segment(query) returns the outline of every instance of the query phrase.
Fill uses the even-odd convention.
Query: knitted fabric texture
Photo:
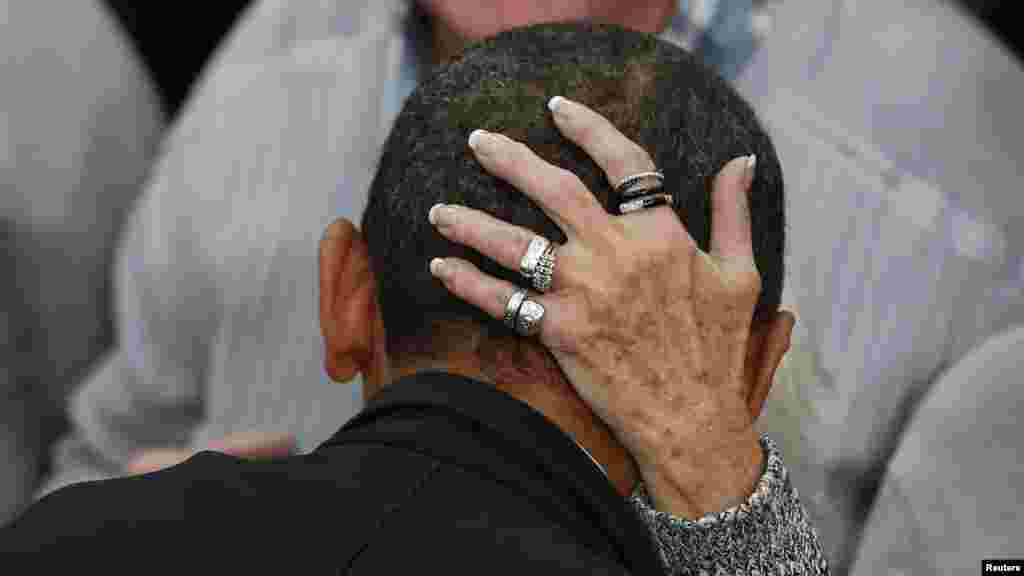
[[[771,440],[762,435],[761,442],[766,454],[765,470],[754,492],[744,503],[721,512],[709,514],[697,520],[688,520],[655,510],[644,485],[640,483],[629,500],[635,510],[650,530],[659,550],[666,574],[687,576],[750,575],[810,576],[829,575],[830,570],[820,542],[785,468],[779,449]]]

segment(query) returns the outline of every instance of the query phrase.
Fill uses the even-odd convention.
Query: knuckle
[[[447,258],[445,262],[447,271],[444,281],[452,291],[460,295],[465,295],[465,284],[467,272],[465,263],[459,259]]]
[[[680,248],[685,252],[687,250],[686,245],[677,241],[676,243],[665,242],[654,244],[649,251],[649,260],[656,264],[663,266],[670,266],[676,263]]]
[[[491,161],[497,166],[506,168],[510,168],[520,161],[519,147],[519,143],[501,134],[496,134],[497,137],[494,145],[488,155]]]
[[[627,239],[633,236],[630,224],[630,220],[623,218],[610,218],[608,226],[603,228],[604,233],[599,237],[606,243],[600,248],[604,249],[623,245]]]
[[[447,268],[447,273],[438,280],[453,294],[462,298],[463,295],[461,277],[461,275],[457,267],[449,260],[446,264]]]
[[[510,144],[507,149],[509,162],[517,166],[525,166],[525,164],[529,162],[533,154],[532,150],[524,143],[516,140],[509,139]]]
[[[548,323],[540,334],[541,342],[548,348],[556,351],[571,352],[574,340],[567,333],[566,328],[557,324]]]
[[[586,186],[574,172],[559,168],[559,173],[557,177],[559,195],[556,197],[564,200],[569,207],[581,214],[590,209],[591,205],[595,201],[593,196]]]
[[[670,228],[671,232],[671,240],[663,244],[674,254],[681,252],[686,258],[692,258],[696,253],[701,251],[696,241],[674,214],[671,216],[676,220],[675,225]]]
[[[631,173],[636,171],[633,168],[634,164],[632,158],[627,158],[620,154],[611,154],[606,163],[606,170],[608,174],[614,178],[613,185],[617,185],[621,180],[627,177]]]
[[[613,154],[607,161],[607,172],[618,180],[622,179],[638,172],[650,171],[654,169],[654,164],[648,152],[634,142],[627,140],[628,144],[626,149],[617,154]]]
[[[505,311],[508,304],[515,292],[515,287],[509,288],[503,287],[492,290],[489,294],[489,301],[492,307],[489,311],[489,314],[496,319],[503,320],[505,315]]]
[[[575,123],[575,128],[577,140],[582,144],[588,144],[598,137],[600,128],[600,123],[589,117],[586,119],[582,119]]]
[[[525,255],[530,243],[537,234],[526,228],[520,227],[516,227],[515,230],[516,231],[517,241],[519,244],[516,251]]]
[[[553,350],[568,353],[575,353],[579,348],[579,343],[586,341],[577,322],[547,321],[544,325],[540,335],[543,344]],[[573,304],[562,301],[558,303],[570,312],[573,308]],[[548,309],[553,309],[549,304]]]
[[[556,170],[555,182],[559,190],[573,189],[577,189],[581,183],[578,177],[571,171],[559,167]]]
[[[588,313],[580,313],[582,320],[573,326],[565,328],[567,335],[572,337],[573,343],[581,343],[593,341],[599,335],[599,330]]]
[[[655,168],[655,164],[648,151],[640,145],[634,142],[630,141],[633,148],[636,160],[639,166],[643,166],[648,170],[652,170]]]
[[[442,225],[437,227],[436,231],[450,241],[461,244],[465,243],[466,239],[467,228],[464,224],[464,218],[448,216],[449,219],[443,222]]]
[[[688,234],[683,234],[679,237],[674,239],[675,240],[672,244],[673,257],[680,255],[687,261],[691,261],[697,254],[702,252],[694,239]]]
[[[755,263],[752,261],[742,263],[736,262],[735,271],[735,275],[738,284],[748,291],[759,290],[761,283],[761,277]]]
[[[738,269],[730,275],[732,279],[729,283],[730,288],[729,292],[739,297],[755,301],[760,295],[763,285],[762,279],[755,266],[751,264]]]

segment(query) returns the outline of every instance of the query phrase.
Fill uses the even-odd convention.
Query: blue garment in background
[[[755,12],[754,2],[750,0],[731,0],[724,2],[717,0],[679,0],[679,12],[669,26],[678,34],[692,37],[691,49],[704,63],[713,68],[727,80],[732,81],[741,73],[756,51],[758,42],[753,32],[752,23]]]

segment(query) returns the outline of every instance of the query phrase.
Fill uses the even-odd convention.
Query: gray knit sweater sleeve
[[[639,484],[629,501],[650,530],[661,554],[662,562],[668,575],[777,575],[808,576],[829,575],[830,571],[821,544],[786,470],[777,446],[763,435],[761,441],[766,454],[765,470],[753,494],[742,505],[692,521],[655,510],[643,484]]]

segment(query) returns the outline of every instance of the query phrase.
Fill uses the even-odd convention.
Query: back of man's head
[[[361,224],[375,275],[388,355],[394,359],[438,357],[440,349],[451,349],[449,325],[477,325],[483,337],[515,335],[500,322],[456,297],[428,272],[431,257],[457,256],[469,260],[485,272],[529,289],[529,281],[469,249],[444,239],[427,221],[427,212],[434,203],[454,203],[485,211],[504,221],[524,227],[560,244],[567,238],[533,201],[505,182],[484,171],[466,144],[469,133],[476,128],[499,132],[524,143],[545,160],[575,173],[603,205],[612,188],[595,162],[556,129],[545,103],[556,94],[585,104],[610,120],[621,132],[647,150],[665,177],[665,191],[674,195],[677,214],[702,250],[708,251],[710,235],[710,183],[725,162],[742,155],[757,154],[757,174],[750,195],[754,256],[764,286],[755,311],[755,323],[771,317],[778,307],[782,291],[785,232],[782,172],[773,146],[748,105],[730,86],[684,51],[653,36],[606,25],[577,23],[540,25],[513,30],[468,48],[457,60],[438,68],[407,100],[386,143]]]

